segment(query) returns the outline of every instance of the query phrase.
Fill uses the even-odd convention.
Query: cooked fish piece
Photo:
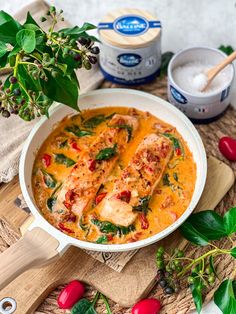
[[[53,208],[54,213],[58,211],[57,220],[65,220],[73,214],[80,217],[84,211],[90,207],[101,185],[106,179],[110,173],[116,162],[120,153],[126,148],[130,135],[124,126],[131,128],[134,133],[138,127],[138,122],[137,118],[126,115],[115,114],[110,121],[107,127],[95,140],[88,151],[84,152],[73,168],[70,174],[63,184],[62,188],[58,193],[56,202]]]
[[[150,134],[144,138],[138,147],[134,155],[126,168],[122,172],[120,178],[115,182],[113,192],[109,193],[98,206],[99,206],[99,212],[101,220],[109,221],[117,225],[128,226],[136,220],[138,213],[132,209],[134,206],[138,206],[142,200],[148,199],[151,197],[154,190],[161,179],[172,154],[173,150],[170,140],[166,137],[154,134]]]

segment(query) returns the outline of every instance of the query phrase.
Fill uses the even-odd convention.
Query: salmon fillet
[[[134,155],[131,159],[127,167],[123,170],[119,179],[115,182],[113,191],[107,195],[99,205],[99,212],[101,220],[109,221],[117,225],[128,226],[136,220],[138,213],[133,211],[133,207],[140,205],[140,199],[152,196],[154,190],[161,179],[172,154],[173,150],[170,140],[166,137],[154,134],[150,134],[144,138],[142,142],[139,145]]]
[[[138,122],[137,118],[127,115],[123,115],[115,114],[110,121],[108,126],[106,128],[95,140],[86,152],[83,153],[78,161],[71,170],[70,174],[64,182],[60,191],[58,192],[57,199],[53,208],[55,214],[55,218],[59,221],[64,221],[77,218],[74,216],[81,217],[82,213],[91,206],[98,191],[101,185],[109,175],[113,168],[120,154],[125,148],[129,139],[129,135],[124,127],[124,126],[128,126],[132,128],[132,132],[134,133],[138,127]],[[100,152],[107,148],[115,150],[115,154],[109,158],[104,160],[97,157]]]

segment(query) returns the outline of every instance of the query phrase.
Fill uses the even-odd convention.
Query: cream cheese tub
[[[136,85],[150,82],[152,80],[158,75],[161,64],[161,22],[149,13],[145,11],[137,9],[121,9],[110,13],[102,19],[102,22],[98,24],[99,36],[101,43],[101,50],[99,59],[101,69],[106,79],[115,83],[129,85]]]

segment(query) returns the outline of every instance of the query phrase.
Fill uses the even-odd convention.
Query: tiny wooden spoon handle
[[[16,277],[25,271],[30,268],[35,267],[41,266],[50,262],[54,260],[59,255],[57,249],[59,242],[45,231],[40,228],[35,228],[32,230],[27,232],[21,239],[0,255],[0,290],[11,281]]]
[[[211,69],[207,71],[207,75],[210,80],[214,78],[219,72],[229,64],[233,62],[236,58],[236,51],[235,51],[232,53],[221,62],[217,65],[215,66]]]

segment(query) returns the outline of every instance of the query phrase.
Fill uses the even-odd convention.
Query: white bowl
[[[38,209],[33,196],[31,177],[35,156],[41,145],[51,132],[55,124],[68,115],[77,113],[72,109],[65,106],[60,106],[52,112],[50,119],[42,118],[32,130],[25,144],[21,155],[19,172],[21,189],[28,206],[35,218],[32,228],[36,226],[43,228],[54,237],[59,240],[61,250],[70,245],[90,250],[108,252],[117,252],[137,249],[151,244],[158,241],[171,233],[181,225],[193,211],[199,200],[203,190],[205,183],[207,171],[207,166],[205,150],[201,139],[196,129],[186,116],[173,106],[167,102],[155,96],[139,91],[128,89],[102,89],[82,95],[79,100],[79,106],[81,110],[91,108],[108,106],[133,107],[143,111],[147,111],[166,122],[176,127],[187,143],[193,155],[197,168],[197,177],[194,192],[190,204],[181,217],[171,225],[162,231],[146,239],[131,243],[125,244],[113,244],[107,245],[94,243],[78,240],[63,233],[47,222]]]

